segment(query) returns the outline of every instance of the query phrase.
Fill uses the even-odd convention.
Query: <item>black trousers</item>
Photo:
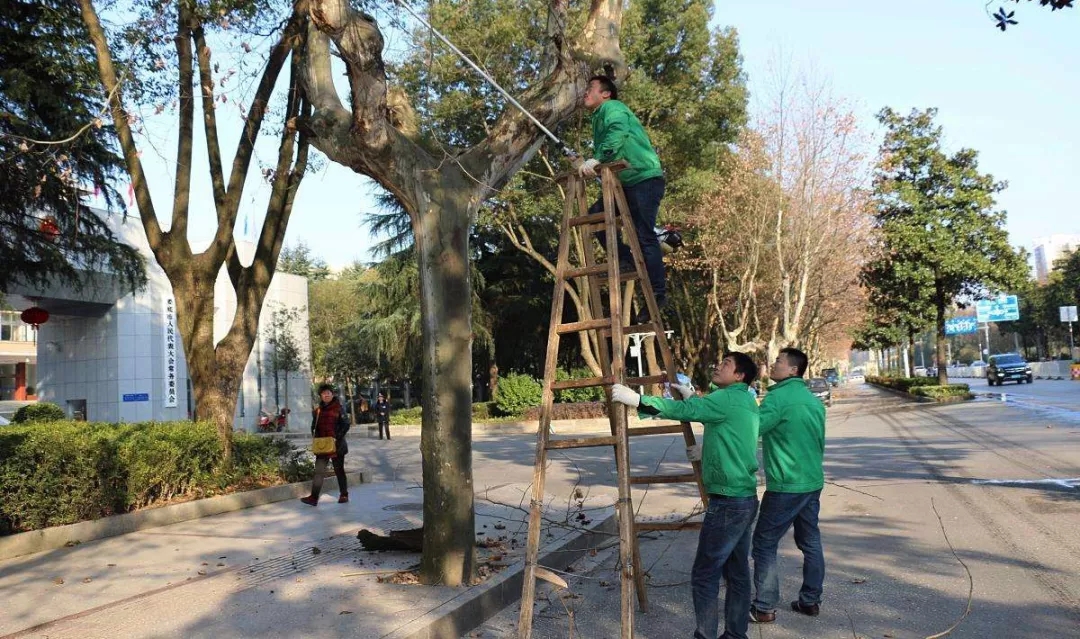
[[[337,479],[339,488],[339,494],[344,495],[348,494],[347,481],[345,472],[344,455],[337,455],[331,459],[324,457],[316,457],[311,496],[316,498],[320,495],[324,479],[326,474],[328,462],[332,461],[333,469]]]
[[[383,439],[384,428],[385,430],[385,437],[387,440],[391,439],[390,435],[389,422],[388,420],[382,421],[381,419],[378,423],[379,427],[379,439]]]

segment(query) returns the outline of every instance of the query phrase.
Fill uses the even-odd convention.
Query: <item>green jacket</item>
[[[681,421],[702,422],[705,430],[702,445],[702,471],[707,493],[735,497],[756,496],[758,464],[756,454],[759,420],[757,405],[746,384],[736,383],[702,397],[693,397],[682,401],[642,395],[639,416],[656,416]]]
[[[663,175],[659,159],[641,123],[624,103],[612,99],[605,102],[592,113],[591,121],[593,134],[594,156],[601,164],[624,160],[631,166],[619,173],[620,181],[627,187],[651,178],[659,177]]]
[[[760,407],[760,430],[768,492],[805,493],[822,489],[824,484],[823,459],[825,444],[825,408],[822,402],[812,394],[803,378],[791,377],[771,386]]]

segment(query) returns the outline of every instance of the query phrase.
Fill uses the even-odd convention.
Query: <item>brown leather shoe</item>
[[[758,623],[762,624],[775,622],[776,617],[776,612],[768,612],[760,611],[753,607],[750,608],[750,621],[753,623]]]
[[[345,493],[340,495],[338,499],[338,503],[348,503],[349,499],[348,495],[349,494]]]
[[[798,601],[794,601],[790,603],[792,610],[801,614],[814,617],[818,616],[820,612],[820,608],[819,604],[815,604],[807,606]]]
[[[310,506],[318,506],[318,497],[308,496],[300,499],[300,501]]]

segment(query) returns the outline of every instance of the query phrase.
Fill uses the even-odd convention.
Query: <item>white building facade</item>
[[[36,305],[50,312],[51,318],[38,329],[36,367],[37,399],[60,405],[72,418],[108,422],[170,421],[198,418],[195,401],[176,321],[176,304],[170,283],[150,251],[137,217],[115,224],[117,234],[147,257],[148,286],[135,293],[121,291],[104,275],[81,292],[59,287],[46,291],[10,290],[7,301],[18,309]],[[267,293],[256,343],[245,368],[234,421],[234,428],[256,431],[260,410],[273,415],[283,408],[290,409],[289,430],[306,430],[310,425],[311,395],[307,278],[288,274],[275,274]],[[288,327],[305,363],[301,370],[275,373],[271,368],[273,346],[269,337],[275,310],[294,311],[297,320]],[[224,338],[236,312],[236,296],[224,268],[215,284],[214,339]],[[250,263],[255,248],[249,242],[236,243],[242,263]]]
[[[1036,279],[1038,283],[1043,284],[1047,283],[1055,262],[1072,252],[1080,249],[1080,234],[1055,234],[1050,236],[1036,239],[1033,253]]]

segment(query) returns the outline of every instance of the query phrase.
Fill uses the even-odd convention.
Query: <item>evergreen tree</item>
[[[61,282],[80,287],[93,272],[114,273],[127,288],[139,288],[145,281],[142,259],[135,249],[119,241],[104,217],[110,213],[87,207],[89,193],[101,193],[109,211],[123,210],[124,201],[114,188],[122,170],[106,115],[101,112],[102,97],[91,49],[76,5],[58,0],[33,1],[0,0],[0,174],[0,291],[15,283],[41,288]]]
[[[920,317],[932,310],[937,336],[937,365],[940,384],[947,384],[945,329],[946,310],[955,302],[962,304],[1022,285],[1026,275],[1026,262],[1009,244],[1004,226],[1006,213],[996,209],[995,195],[1006,185],[979,171],[976,151],[966,148],[948,156],[941,147],[942,129],[934,123],[936,109],[915,110],[905,117],[886,107],[877,116],[886,130],[874,185],[877,224],[889,275],[874,282],[881,288],[876,293],[904,322],[906,317]]]

